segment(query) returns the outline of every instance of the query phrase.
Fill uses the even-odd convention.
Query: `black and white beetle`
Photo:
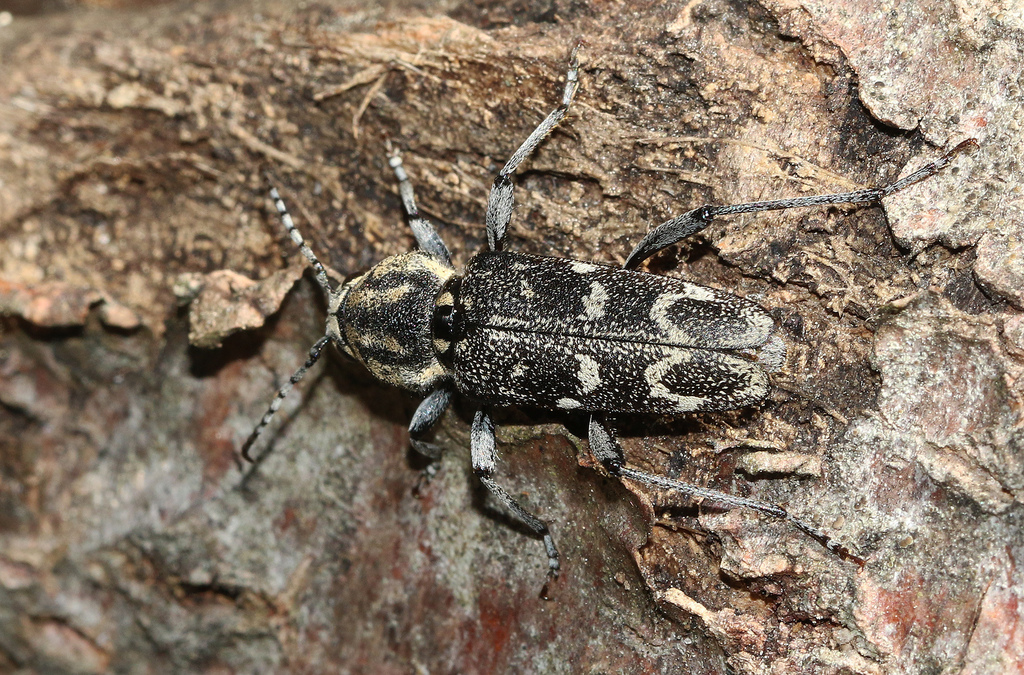
[[[389,157],[419,250],[390,257],[335,290],[321,264],[303,240],[275,189],[270,192],[290,237],[309,261],[329,303],[326,332],[311,348],[307,360],[280,390],[242,448],[244,458],[291,390],[331,342],[361,363],[379,380],[425,396],[409,426],[412,447],[435,459],[440,449],[420,438],[441,417],[456,392],[479,404],[471,428],[472,467],[487,489],[544,541],[550,576],[557,576],[560,558],[546,523],[525,510],[495,480],[495,435],[488,407],[516,405],[590,412],[589,437],[591,452],[612,475],[729,507],[745,507],[789,522],[838,555],[863,562],[816,528],[774,506],[631,469],[603,415],[610,413],[678,414],[735,409],[760,402],[769,392],[768,373],[781,367],[786,350],[770,315],[758,305],[729,293],[635,270],[639,264],[660,250],[706,228],[716,216],[832,204],[875,202],[936,173],[975,141],[962,142],[938,160],[888,186],[845,193],[723,206],[702,206],[663,223],[648,233],[630,254],[622,269],[573,260],[503,251],[513,207],[513,174],[549,133],[563,120],[578,88],[578,47],[573,50],[561,104],[533,131],[494,179],[486,212],[487,250],[472,258],[461,275],[453,268],[449,251],[431,224],[417,210],[411,183],[396,152]]]

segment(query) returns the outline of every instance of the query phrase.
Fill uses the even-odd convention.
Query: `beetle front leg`
[[[439,461],[442,455],[442,449],[436,444],[421,440],[421,436],[432,428],[442,416],[450,403],[452,393],[450,389],[442,388],[433,392],[422,401],[415,412],[409,426],[410,444],[417,452],[430,460],[423,470],[414,489],[414,494],[419,495],[425,485],[431,481],[439,470]]]
[[[486,411],[479,409],[475,415],[471,431],[471,453],[474,472],[487,489],[512,512],[535,534],[543,540],[548,558],[548,573],[551,578],[557,577],[560,569],[559,556],[548,527],[545,523],[527,511],[510,495],[492,479],[496,462],[495,439],[493,422]]]
[[[750,509],[787,522],[817,541],[832,553],[863,566],[865,561],[815,527],[793,516],[777,505],[752,500],[689,484],[662,476],[639,471],[625,466],[622,449],[610,428],[600,416],[592,415],[589,428],[589,438],[592,453],[613,476],[631,480],[658,489],[673,491],[695,500],[706,501],[729,508],[739,507]]]
[[[410,443],[416,451],[432,460],[438,460],[442,454],[439,446],[419,439],[427,431],[441,418],[448,406],[451,399],[452,393],[450,389],[438,389],[429,395],[421,402],[413,416],[409,426]]]
[[[389,165],[394,172],[399,184],[399,190],[408,219],[409,225],[420,249],[428,252],[448,267],[452,266],[450,252],[432,224],[422,216],[416,204],[413,187],[408,175],[404,168],[401,157],[398,151],[392,148],[390,142],[387,145]]]
[[[489,196],[485,220],[489,250],[494,251],[502,250],[514,203],[512,176],[522,163],[565,117],[578,88],[578,56],[579,44],[572,51],[561,104],[542,121],[511,157],[495,178]]]

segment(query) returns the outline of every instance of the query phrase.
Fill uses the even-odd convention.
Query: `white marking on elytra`
[[[583,304],[584,312],[578,317],[582,320],[595,321],[605,317],[605,306],[609,298],[607,291],[601,283],[593,281],[590,286],[590,294],[584,299]]]
[[[577,409],[583,406],[579,401],[571,398],[561,398],[556,401],[556,407],[563,409]]]
[[[511,379],[516,380],[521,380],[528,370],[528,367],[521,361],[517,361],[515,365],[511,368],[510,375]]]
[[[655,362],[646,368],[644,374],[646,382],[650,389],[650,397],[664,399],[675,402],[677,412],[692,412],[708,402],[707,397],[685,396],[669,390],[665,383],[665,377],[669,371],[683,363],[692,360],[692,356],[685,350],[674,350],[666,357]]]
[[[659,295],[651,305],[650,316],[652,322],[664,331],[666,336],[685,344],[695,344],[695,337],[682,330],[675,320],[675,315],[669,311],[676,302],[692,298],[699,299],[689,293],[682,292],[680,293],[664,293]]]
[[[714,308],[722,303],[722,297],[711,289],[693,284],[683,283],[680,292],[660,294],[651,305],[650,316],[651,321],[664,331],[666,337],[681,344],[700,346],[701,337],[683,329],[680,324],[688,321],[699,327],[701,323],[698,315],[696,323],[690,314],[673,309],[676,303],[689,300],[695,303],[707,305],[706,311],[712,314],[716,312]],[[714,336],[719,348],[741,349],[760,346],[774,327],[774,322],[768,314],[760,311],[749,311],[740,307],[734,309],[736,321],[730,322],[730,330],[726,333],[720,332]],[[736,298],[728,298],[734,302],[743,302]]]
[[[599,373],[599,367],[597,362],[590,356],[577,354],[575,357],[579,362],[580,366],[577,375],[577,377],[580,383],[581,393],[588,394],[598,388],[602,383]]]
[[[526,279],[521,279],[520,284],[522,292],[522,296],[527,299],[532,299],[535,295],[535,293],[529,284]]]
[[[600,267],[596,265],[580,261],[570,261],[570,268],[575,272],[581,274],[587,274],[599,271]]]

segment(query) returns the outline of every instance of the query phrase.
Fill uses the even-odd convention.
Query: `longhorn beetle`
[[[307,360],[278,392],[241,449],[245,458],[288,394],[331,342],[361,363],[379,380],[425,396],[408,427],[413,448],[434,459],[440,449],[421,438],[441,417],[456,392],[478,404],[471,428],[472,468],[486,488],[544,542],[550,577],[558,576],[559,556],[547,524],[526,510],[494,480],[496,453],[490,407],[518,405],[589,413],[590,450],[611,475],[729,507],[744,507],[787,521],[837,555],[864,563],[820,530],[776,506],[688,484],[628,467],[620,446],[604,415],[611,413],[678,414],[735,409],[761,402],[769,391],[768,373],[781,368],[786,348],[771,316],[758,305],[729,293],[636,270],[643,261],[668,246],[703,230],[718,216],[821,205],[872,203],[935,174],[976,141],[966,140],[934,162],[885,187],[843,193],[722,206],[705,205],[668,220],[650,231],[628,256],[623,268],[505,251],[506,234],[513,210],[513,174],[565,117],[578,88],[578,45],[572,52],[561,104],[537,126],[495,177],[486,209],[487,250],[474,256],[461,274],[452,265],[449,249],[416,207],[412,185],[397,152],[388,153],[418,250],[387,258],[362,275],[333,288],[321,263],[304,242],[276,189],[270,192],[287,232],[311,265],[328,301],[326,332],[310,349]]]

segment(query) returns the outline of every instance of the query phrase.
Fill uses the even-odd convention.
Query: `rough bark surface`
[[[232,2],[182,4],[84,2],[72,9],[0,23],[0,671],[32,673],[171,672],[520,673],[1024,673],[1024,419],[1024,180],[1020,162],[1024,145],[1024,10],[1018,2],[876,4],[858,0],[733,2],[424,0],[412,4]],[[557,101],[569,49],[582,36],[582,88],[571,116],[520,173],[510,247],[616,264],[650,227],[693,206],[843,190],[891,181],[964,138],[978,137],[981,150],[882,206],[809,210],[727,219],[649,262],[649,270],[733,290],[775,310],[791,347],[773,397],[756,409],[677,420],[620,419],[628,461],[645,469],[780,504],[832,533],[868,560],[863,568],[834,557],[789,527],[746,512],[700,508],[609,479],[592,467],[579,419],[508,410],[499,416],[500,481],[551,524],[564,557],[564,572],[545,599],[542,549],[490,505],[468,467],[468,407],[459,405],[440,423],[435,440],[448,450],[436,479],[418,489],[420,462],[409,450],[405,428],[417,402],[332,357],[288,399],[256,465],[239,462],[238,448],[278,387],[322,331],[324,306],[265,196],[269,171],[323,261],[344,277],[413,245],[385,158],[384,138],[401,148],[422,206],[462,265],[481,247],[487,191],[495,171]]]

